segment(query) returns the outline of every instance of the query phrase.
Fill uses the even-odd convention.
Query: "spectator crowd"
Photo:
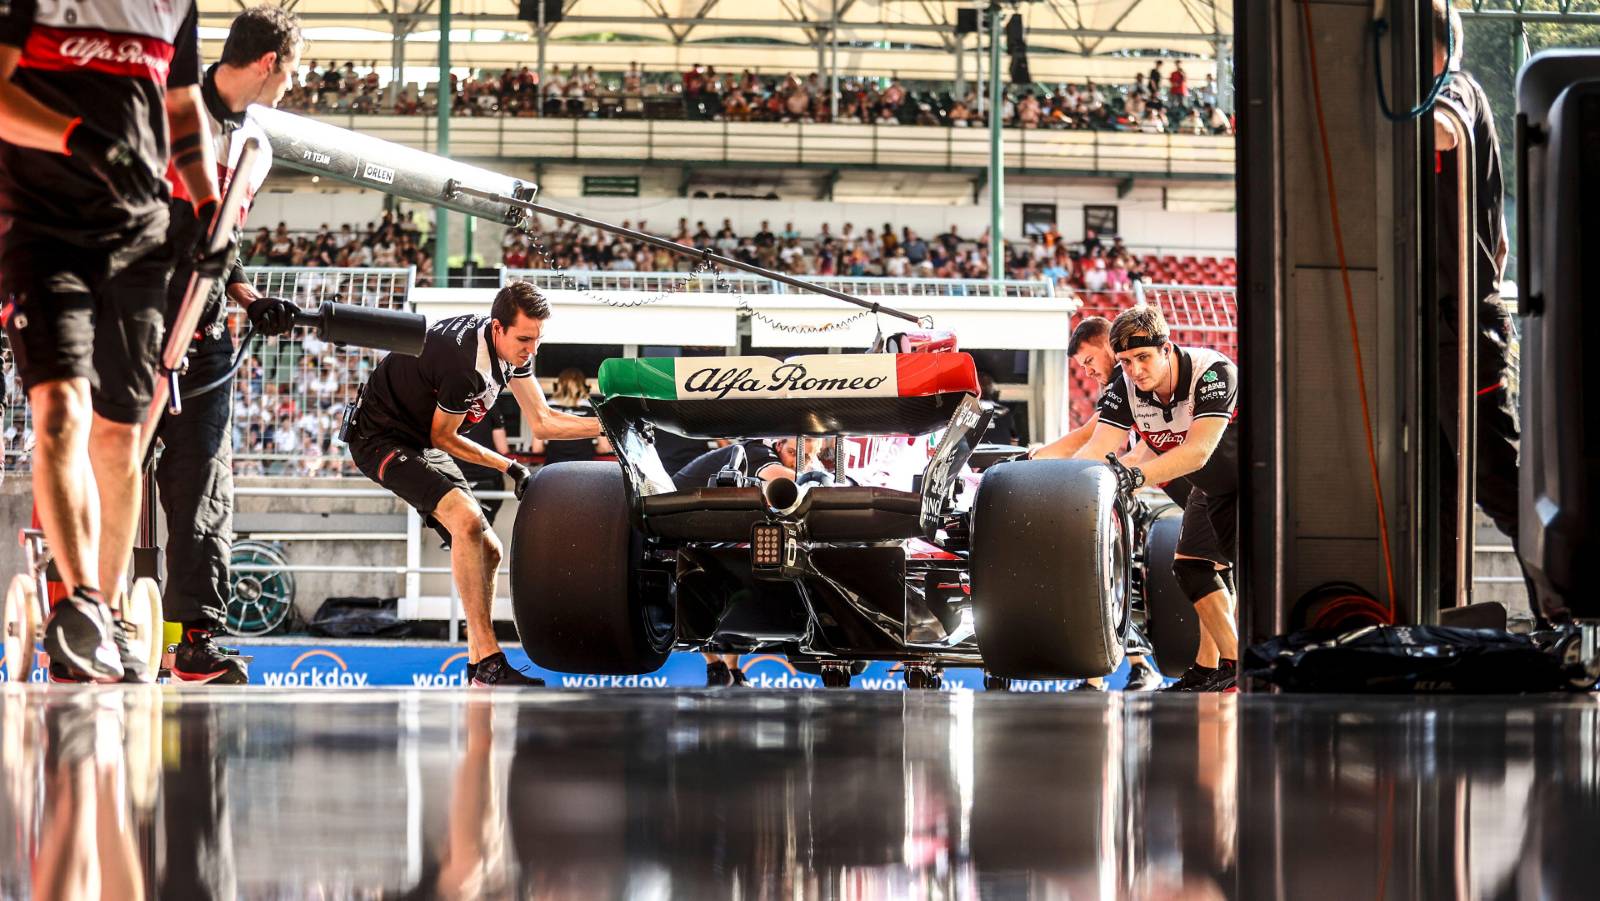
[[[272,229],[262,227],[241,245],[241,256],[246,266],[336,268],[402,268],[416,266],[416,286],[430,287],[434,284],[433,257],[425,232],[426,220],[419,221],[411,211],[400,217],[387,211],[380,221],[368,222],[363,230],[346,222],[336,230],[324,223],[317,232],[292,232],[283,221]]]
[[[750,71],[722,74],[697,64],[680,73],[646,73],[634,62],[626,72],[604,73],[574,64],[565,75],[555,69],[543,80],[529,67],[481,73],[465,79],[450,75],[452,114],[460,116],[685,118],[694,120],[865,124],[952,127],[986,127],[987,113],[973,89],[960,92],[949,82],[902,83],[899,79],[843,77],[837,83],[817,73],[776,77]],[[1090,79],[1081,84],[1008,86],[1000,110],[1004,125],[1021,128],[1118,130],[1153,133],[1232,134],[1233,119],[1222,107],[1213,74],[1194,86],[1180,59],[1168,71],[1164,59],[1156,59],[1149,74],[1140,73],[1132,84],[1104,86]],[[353,62],[321,64],[313,61],[282,103],[284,108],[303,112],[429,114],[436,111],[437,93],[408,86],[390,92],[381,83],[374,63],[359,72]]]

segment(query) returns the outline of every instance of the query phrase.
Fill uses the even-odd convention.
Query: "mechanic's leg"
[[[95,413],[90,438],[89,455],[98,491],[100,511],[99,582],[114,610],[119,610],[126,591],[125,579],[140,507],[140,472],[141,426],[116,422]]]
[[[466,617],[469,662],[475,663],[501,651],[492,627],[492,605],[497,570],[502,558],[501,544],[476,503],[465,491],[455,488],[442,498],[432,513],[451,535],[451,558],[452,574]]]
[[[1173,572],[1180,585],[1193,602],[1202,627],[1202,655],[1207,652],[1206,642],[1209,638],[1220,660],[1238,660],[1237,628],[1234,622],[1232,600],[1222,573],[1212,561],[1193,557],[1175,556]],[[1208,665],[1202,660],[1196,660],[1203,665]]]
[[[99,503],[90,466],[89,444],[91,408],[89,380],[77,378],[40,383],[27,392],[33,411],[37,447],[33,456],[33,484],[35,499],[53,560],[69,592],[79,587],[99,587],[98,542]]]
[[[1203,667],[1214,669],[1218,666],[1220,655],[1217,645],[1203,619],[1198,623],[1199,635],[1199,643],[1196,656],[1196,663]]]

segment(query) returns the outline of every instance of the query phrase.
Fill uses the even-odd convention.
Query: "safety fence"
[[[530,281],[540,288],[600,291],[619,291],[655,294],[670,292],[764,295],[793,295],[802,291],[768,279],[737,272],[627,272],[583,270],[505,269],[501,271],[501,284],[519,280]],[[808,281],[859,297],[1020,298],[1050,298],[1057,295],[1051,280],[1008,280],[826,276],[804,276]]]

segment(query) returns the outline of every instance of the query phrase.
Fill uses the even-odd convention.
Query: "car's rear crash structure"
[[[902,661],[910,686],[934,687],[944,666],[984,667],[993,685],[1009,678],[1077,678],[1109,674],[1141,639],[1135,625],[1135,549],[1144,534],[1143,506],[1121,498],[1105,465],[1078,461],[1003,462],[1020,449],[973,453],[991,415],[980,401],[973,359],[963,352],[808,356],[783,361],[766,357],[609,359],[601,366],[599,417],[620,461],[555,464],[537,472],[519,508],[510,557],[512,598],[522,643],[533,662],[556,671],[617,674],[655,671],[673,649],[777,650],[830,685],[848,684],[853,663],[869,660]],[[834,471],[765,483],[728,470],[705,485],[677,491],[654,451],[653,432],[657,426],[690,436],[750,438],[927,435],[943,431],[914,490],[853,484],[836,451]],[[960,476],[971,462],[986,467],[972,504],[957,502]]]

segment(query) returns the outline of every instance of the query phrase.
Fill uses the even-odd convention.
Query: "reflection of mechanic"
[[[170,670],[181,681],[241,684],[249,681],[245,664],[220,650],[211,637],[223,629],[230,590],[229,558],[233,536],[232,434],[233,380],[228,374],[235,348],[227,325],[223,283],[216,283],[199,322],[180,390],[191,390],[224,379],[215,389],[183,399],[181,416],[164,415],[157,430],[164,446],[155,474],[168,525],[165,619],[182,625],[182,635]],[[241,13],[232,23],[219,63],[206,71],[201,88],[223,183],[233,178],[244,143],[253,136],[262,144],[252,172],[244,173],[247,199],[256,194],[272,166],[266,138],[245,112],[252,102],[274,108],[288,89],[303,44],[297,20],[276,6],[259,6]],[[194,250],[204,238],[201,222],[186,190],[169,169],[173,190],[168,237],[174,268],[167,292],[166,323],[175,322],[192,274]],[[246,311],[257,334],[281,335],[292,329],[294,306],[286,301],[261,297],[246,280],[242,267],[236,260],[226,278],[225,294]]]
[[[504,473],[498,469],[464,460],[455,461],[471,488],[474,496],[490,524],[494,523],[503,502],[500,498],[482,498],[478,493],[504,490]],[[500,401],[491,406],[485,416],[461,433],[464,438],[483,447],[491,449],[500,455],[509,457],[510,451],[506,425],[506,418]]]
[[[452,457],[494,468],[510,476],[519,499],[531,475],[527,467],[459,435],[463,428],[484,417],[504,388],[512,391],[534,438],[592,438],[599,435],[598,421],[552,411],[534,377],[532,364],[550,311],[547,299],[529,282],[509,283],[496,294],[489,317],[466,315],[440,320],[429,329],[422,352],[416,357],[390,353],[374,369],[352,422],[348,442],[352,458],[363,473],[419,511],[450,545],[452,574],[466,613],[469,681],[475,685],[540,685],[511,667],[494,637],[491,613],[497,570],[503,550]]]
[[[56,604],[44,629],[52,674],[56,679],[118,681],[136,659],[121,620],[113,621],[107,597],[115,604],[122,592],[139,511],[141,430],[153,393],[168,265],[161,248],[168,219],[168,190],[160,175],[171,155],[192,196],[214,203],[218,192],[202,109],[196,11],[193,2],[129,3],[87,0],[72,3],[11,0],[0,5],[0,271],[5,273],[6,324],[35,423],[34,497],[54,562],[70,595]],[[136,665],[131,678],[149,677]]]
[[[1234,563],[1237,526],[1237,433],[1230,427],[1236,416],[1237,369],[1223,355],[1210,350],[1180,348],[1170,342],[1168,328],[1158,308],[1141,306],[1124,311],[1111,326],[1110,341],[1122,369],[1122,378],[1101,394],[1097,429],[1075,458],[1098,460],[1125,447],[1130,429],[1141,439],[1141,446],[1123,456],[1124,469],[1118,476],[1124,491],[1185,477],[1192,483],[1173,566],[1175,578],[1195,605],[1200,622],[1201,642],[1197,661],[1169,690],[1225,691],[1234,687],[1238,647],[1228,575],[1205,557],[1212,552],[1229,564]]]
[[[1464,38],[1460,17],[1444,0],[1433,0],[1434,76],[1449,68],[1452,73],[1438,99],[1456,113],[1472,132],[1474,170],[1468,177],[1474,185],[1477,214],[1471,228],[1475,238],[1471,256],[1476,275],[1477,383],[1462,391],[1456,362],[1459,344],[1457,284],[1459,279],[1457,171],[1461,156],[1445,112],[1435,110],[1435,144],[1438,156],[1436,183],[1437,284],[1440,297],[1439,414],[1447,452],[1441,455],[1440,565],[1442,606],[1454,605],[1455,591],[1454,541],[1456,529],[1455,466],[1459,458],[1457,418],[1460,399],[1470,391],[1475,394],[1477,407],[1475,491],[1477,502],[1515,546],[1518,542],[1518,475],[1519,433],[1508,389],[1511,325],[1498,293],[1508,250],[1504,217],[1504,187],[1499,144],[1487,95],[1474,79],[1459,70]],[[1446,57],[1446,28],[1454,30],[1454,56]],[[1538,609],[1530,580],[1529,601]]]
[[[746,478],[756,478],[765,481],[796,477],[796,440],[780,439],[769,443],[757,440],[740,442],[705,452],[671,476],[678,491],[706,486],[722,471],[732,468]],[[747,684],[746,676],[738,664],[739,655],[701,652],[707,663],[707,687],[721,687]]]

